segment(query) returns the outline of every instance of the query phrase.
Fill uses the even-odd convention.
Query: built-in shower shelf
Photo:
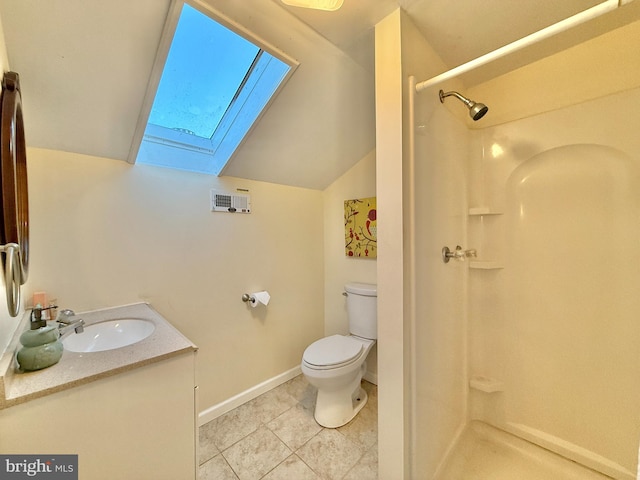
[[[481,391],[487,393],[491,393],[500,392],[504,390],[503,382],[496,379],[480,376],[474,376],[470,378],[469,383],[470,388]]]
[[[468,213],[469,216],[474,216],[495,215],[501,215],[504,213],[496,211],[495,211],[488,207],[481,206],[479,207],[473,207],[469,208]]]
[[[489,270],[493,270],[502,269],[505,267],[501,263],[494,261],[470,261],[469,264],[469,269]]]

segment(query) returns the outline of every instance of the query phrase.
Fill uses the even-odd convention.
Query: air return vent
[[[247,214],[251,212],[250,196],[246,194],[223,192],[211,190],[211,211],[234,213],[243,213]]]

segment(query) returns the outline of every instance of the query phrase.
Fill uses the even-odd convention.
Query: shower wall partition
[[[416,248],[414,253],[415,317],[411,336],[413,357],[412,438],[411,454],[413,478],[431,478],[424,473],[433,473],[465,423],[467,412],[467,273],[466,262],[454,260],[445,265],[440,252],[444,245],[453,250],[459,244],[466,249],[467,178],[468,174],[467,159],[469,148],[470,132],[463,123],[449,113],[440,103],[436,93],[427,97],[423,95],[415,105],[415,172],[414,216]],[[463,105],[454,105],[463,110]]]

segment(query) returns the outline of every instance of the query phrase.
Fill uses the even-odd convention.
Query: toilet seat
[[[310,368],[317,369],[332,369],[347,365],[358,359],[362,353],[364,347],[363,343],[349,336],[337,335],[334,335],[320,339],[308,346],[303,355],[303,360]]]

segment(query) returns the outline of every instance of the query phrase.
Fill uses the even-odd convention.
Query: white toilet
[[[361,283],[350,283],[345,285],[345,292],[350,335],[334,335],[320,339],[307,347],[304,353],[301,368],[309,383],[318,389],[314,416],[317,422],[324,427],[335,428],[344,425],[354,418],[367,402],[367,394],[361,387],[361,380],[366,368],[365,360],[377,337],[377,285]]]

